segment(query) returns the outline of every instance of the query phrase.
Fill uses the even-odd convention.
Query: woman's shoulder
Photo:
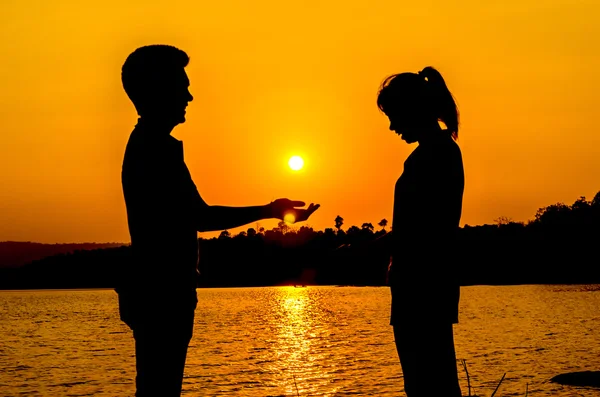
[[[422,173],[429,175],[435,175],[441,178],[446,178],[464,173],[463,167],[464,168],[461,151],[459,145],[453,140],[438,142],[433,145],[428,145],[423,152],[423,156],[419,162],[420,166],[418,167]]]
[[[431,143],[424,146],[422,154],[427,157],[431,157],[432,159],[441,161],[451,159],[461,159],[462,155],[461,150],[457,142],[451,138],[446,139],[441,139]]]

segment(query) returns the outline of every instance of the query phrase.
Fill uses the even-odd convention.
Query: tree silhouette
[[[350,227],[347,232],[348,235],[351,235],[360,233],[361,229],[354,225]]]
[[[285,221],[279,221],[278,224],[278,230],[283,234],[290,232],[291,228]]]
[[[513,221],[512,218],[505,216],[501,216],[497,218],[494,221],[498,226],[507,225],[514,222]]]
[[[378,224],[378,225],[383,228],[381,229],[385,231],[385,229],[388,223],[388,222],[385,218],[381,220]]]
[[[343,224],[344,220],[341,216],[338,215],[335,219],[335,226],[339,233]]]
[[[598,192],[597,192],[591,202],[592,207],[600,207],[600,191]]]
[[[374,225],[373,227],[372,223],[363,223],[361,227],[363,231],[364,230],[368,230],[369,232],[373,232],[374,230]]]

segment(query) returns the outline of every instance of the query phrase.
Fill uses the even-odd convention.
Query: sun
[[[284,215],[284,222],[288,223],[289,224],[294,224],[295,222],[295,215],[292,213],[288,213]]]
[[[288,164],[289,166],[292,170],[297,171],[303,168],[304,164],[304,160],[299,156],[293,156],[289,159]]]

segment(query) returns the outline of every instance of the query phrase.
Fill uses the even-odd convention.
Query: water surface
[[[402,374],[395,350],[389,319],[389,288],[325,287],[271,287],[263,288],[200,289],[194,334],[189,350],[183,396],[401,396],[403,388]],[[600,390],[556,385],[548,381],[552,376],[564,372],[600,369],[600,286],[552,286],[478,286],[462,288],[460,324],[455,327],[457,358],[466,359],[473,393],[489,396],[504,373],[506,377],[496,396],[524,396],[526,387],[530,396],[600,396]],[[0,291],[0,396],[134,396],[135,361],[131,332],[118,318],[116,294],[111,290],[43,290],[39,291]],[[460,373],[464,396],[468,394],[465,372],[461,368]]]

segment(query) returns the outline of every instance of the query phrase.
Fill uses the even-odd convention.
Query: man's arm
[[[195,219],[196,229],[200,232],[215,231],[234,228],[265,219],[273,218],[268,205],[241,207],[215,206],[206,205],[201,211],[197,212]]]
[[[199,232],[216,231],[234,228],[265,219],[278,219],[283,220],[287,214],[292,214],[296,222],[305,221],[315,211],[321,206],[312,204],[306,209],[295,208],[305,206],[304,202],[285,199],[279,199],[266,205],[258,206],[236,207],[212,205],[207,205],[197,192],[195,217],[196,228]]]

